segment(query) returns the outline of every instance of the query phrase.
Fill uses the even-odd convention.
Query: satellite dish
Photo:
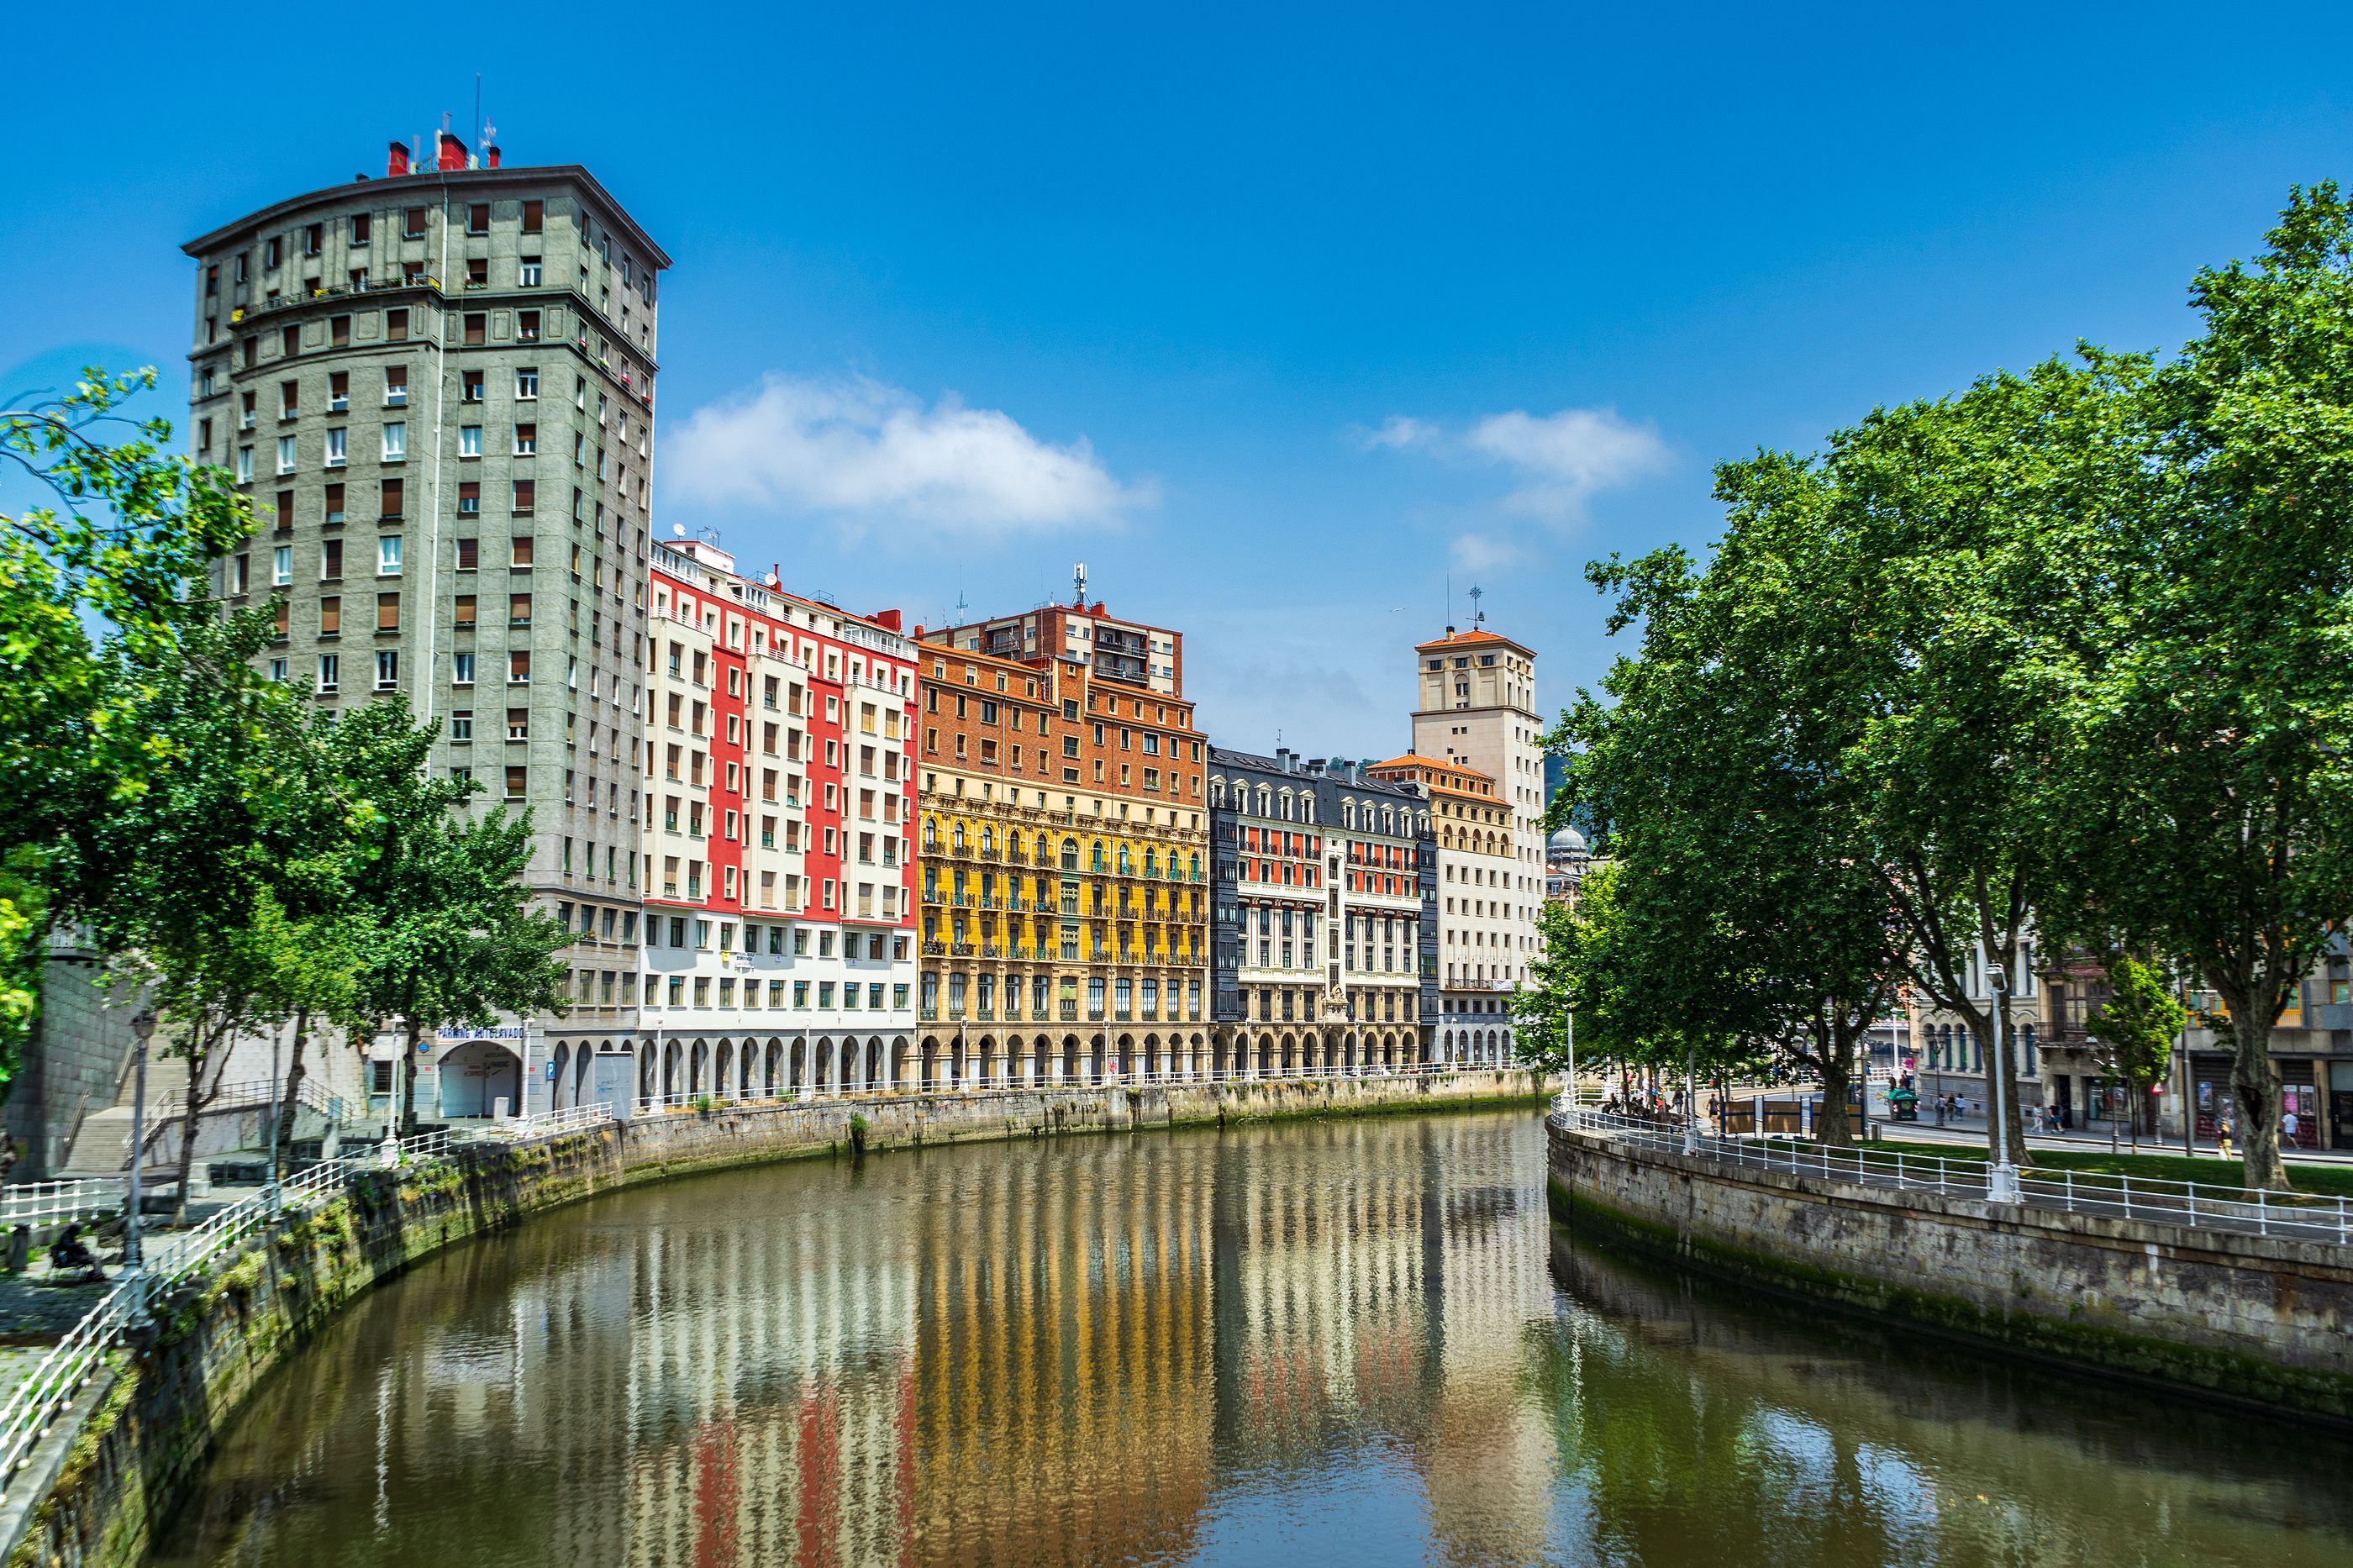
[[[686,527],[681,523],[672,523],[672,530],[674,537],[683,538],[686,534]]]

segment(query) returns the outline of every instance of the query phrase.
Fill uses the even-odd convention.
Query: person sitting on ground
[[[66,1226],[51,1247],[50,1258],[52,1268],[60,1275],[86,1271],[93,1279],[103,1279],[103,1268],[95,1253],[81,1238],[81,1226],[78,1221]]]

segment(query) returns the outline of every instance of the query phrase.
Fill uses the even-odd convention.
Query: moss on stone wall
[[[1583,1237],[1720,1280],[1808,1303],[1827,1305],[1884,1325],[1890,1321],[1937,1335],[1992,1345],[2031,1358],[2096,1367],[2174,1391],[2189,1390],[2276,1414],[2293,1412],[2353,1426],[2353,1376],[2274,1361],[2239,1352],[2141,1333],[2086,1318],[2079,1300],[2063,1313],[2025,1305],[2032,1290],[2021,1280],[2017,1309],[1998,1312],[1957,1295],[1831,1268],[1790,1252],[1736,1246],[1612,1203],[1562,1178],[1556,1163],[1547,1183],[1550,1212]]]

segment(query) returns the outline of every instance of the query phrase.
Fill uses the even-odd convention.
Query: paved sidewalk
[[[1983,1149],[1988,1136],[1984,1118],[1963,1118],[1937,1125],[1926,1111],[1918,1123],[1905,1123],[1881,1119],[1875,1122],[1882,1137],[1971,1144]],[[2108,1152],[2111,1143],[2105,1130],[2061,1132],[2027,1132],[2026,1141],[2029,1150],[2039,1148],[2091,1152]],[[2287,1163],[2328,1165],[2353,1164],[2353,1152],[2300,1150],[2284,1151]],[[2142,1137],[2137,1152],[2146,1155],[2181,1157],[2185,1153],[2178,1138],[2164,1140]],[[2221,1158],[2212,1140],[2199,1140],[2195,1146],[2195,1157]],[[2136,1152],[2128,1137],[2116,1139],[2116,1152]]]

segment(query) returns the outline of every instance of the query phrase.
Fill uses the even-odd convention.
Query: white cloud
[[[1420,450],[1455,459],[1506,468],[1516,482],[1500,504],[1507,510],[1558,525],[1582,521],[1591,497],[1662,471],[1671,466],[1672,452],[1652,424],[1627,421],[1609,407],[1565,409],[1546,416],[1517,410],[1485,416],[1457,436],[1433,422],[1402,415],[1390,416],[1376,430],[1358,432],[1359,445],[1366,450]],[[1456,542],[1456,556],[1510,550],[1507,542],[1471,534]],[[1496,554],[1488,563],[1501,563],[1513,556]]]
[[[913,395],[867,378],[822,380],[770,374],[755,390],[696,410],[669,441],[664,466],[678,494],[700,502],[815,511],[855,521],[901,521],[941,532],[993,536],[1113,521],[1157,499],[1151,483],[1123,484],[1103,467],[1084,437],[1059,446],[1039,439],[1002,411],[970,408],[951,394],[927,408]]]
[[[1525,552],[1514,541],[1490,533],[1468,532],[1456,537],[1450,549],[1450,564],[1455,570],[1474,573],[1486,572],[1518,563],[1525,558]]]
[[[1360,433],[1360,444],[1367,450],[1381,448],[1401,449],[1411,447],[1435,446],[1443,432],[1432,423],[1403,416],[1391,416],[1379,428]]]
[[[1470,450],[1515,469],[1523,481],[1504,501],[1512,510],[1557,522],[1581,518],[1588,500],[1598,491],[1618,488],[1666,468],[1671,454],[1652,425],[1629,423],[1609,408],[1567,409],[1542,418],[1516,410],[1480,420],[1464,439]]]

